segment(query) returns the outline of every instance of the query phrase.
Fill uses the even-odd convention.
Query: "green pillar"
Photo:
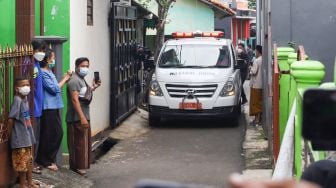
[[[290,78],[289,95],[289,99],[288,112],[290,113],[293,103],[297,90],[296,85],[296,83],[293,76],[290,73]],[[291,65],[292,64],[297,61],[297,55],[299,54],[295,53],[290,53],[288,56],[288,63],[290,68]]]
[[[286,47],[279,47],[277,50],[278,57],[278,61],[280,72],[280,78],[279,82],[280,86],[280,90],[279,111],[279,123],[280,139],[280,143],[281,143],[285,128],[288,118],[289,113],[288,111],[289,99],[289,95],[290,77],[289,72],[290,68],[288,62],[288,55],[296,51],[292,48]]]
[[[320,88],[327,89],[335,89],[336,87],[336,63],[335,61],[334,68],[334,81],[332,82],[326,82],[320,85]]]
[[[325,75],[325,68],[323,64],[317,61],[306,60],[302,61],[298,61],[291,64],[291,73],[295,80],[297,85],[297,109],[295,117],[294,144],[294,163],[296,178],[299,179],[302,174],[302,138],[301,134],[302,128],[302,95],[304,90],[308,88],[318,87],[323,79]]]

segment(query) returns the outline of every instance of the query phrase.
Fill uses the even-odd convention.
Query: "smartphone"
[[[305,139],[312,141],[312,146],[314,150],[336,150],[336,89],[309,89],[304,93],[303,100],[302,135]]]
[[[100,79],[99,72],[95,71],[97,72],[94,72],[94,81],[96,82],[100,81]]]

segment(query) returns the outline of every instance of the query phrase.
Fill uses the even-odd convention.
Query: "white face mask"
[[[17,88],[19,89],[19,93],[24,96],[27,96],[30,92],[30,87],[28,86],[25,86]]]
[[[45,53],[43,52],[37,52],[34,54],[34,58],[38,61],[41,62],[44,58],[45,57]]]
[[[89,74],[89,68],[85,67],[80,67],[79,70],[78,74],[82,77],[84,77]]]

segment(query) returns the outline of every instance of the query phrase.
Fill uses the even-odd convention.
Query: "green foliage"
[[[164,8],[164,9],[168,11],[169,9],[170,8],[171,8],[172,3],[176,2],[176,0],[154,0],[159,6]],[[148,8],[151,1],[154,1],[152,0],[140,0],[140,1],[143,7],[144,6],[146,8]]]
[[[152,1],[150,0],[142,0],[140,1],[142,6],[146,8],[149,8],[149,3]]]
[[[256,9],[256,0],[248,0],[248,7],[251,9]]]
[[[146,8],[148,8],[152,1],[155,1],[158,5],[158,18],[155,28],[156,26],[156,31],[155,46],[156,46],[154,55],[154,59],[156,60],[160,51],[161,48],[164,42],[164,33],[166,21],[166,19],[168,15],[169,9],[173,7],[173,4],[177,1],[175,0],[140,0],[141,4]]]

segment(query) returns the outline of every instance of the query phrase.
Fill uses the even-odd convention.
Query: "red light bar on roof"
[[[206,37],[216,37],[217,38],[224,37],[224,32],[219,31],[216,31],[212,32],[203,32],[203,35],[201,36]]]
[[[224,37],[224,32],[220,31],[213,31],[211,32],[176,32],[172,33],[172,37],[175,38],[192,38],[197,36],[198,37],[212,37],[219,38]]]
[[[195,35],[191,32],[175,32],[173,33],[172,34],[173,38],[193,38],[194,36]]]

